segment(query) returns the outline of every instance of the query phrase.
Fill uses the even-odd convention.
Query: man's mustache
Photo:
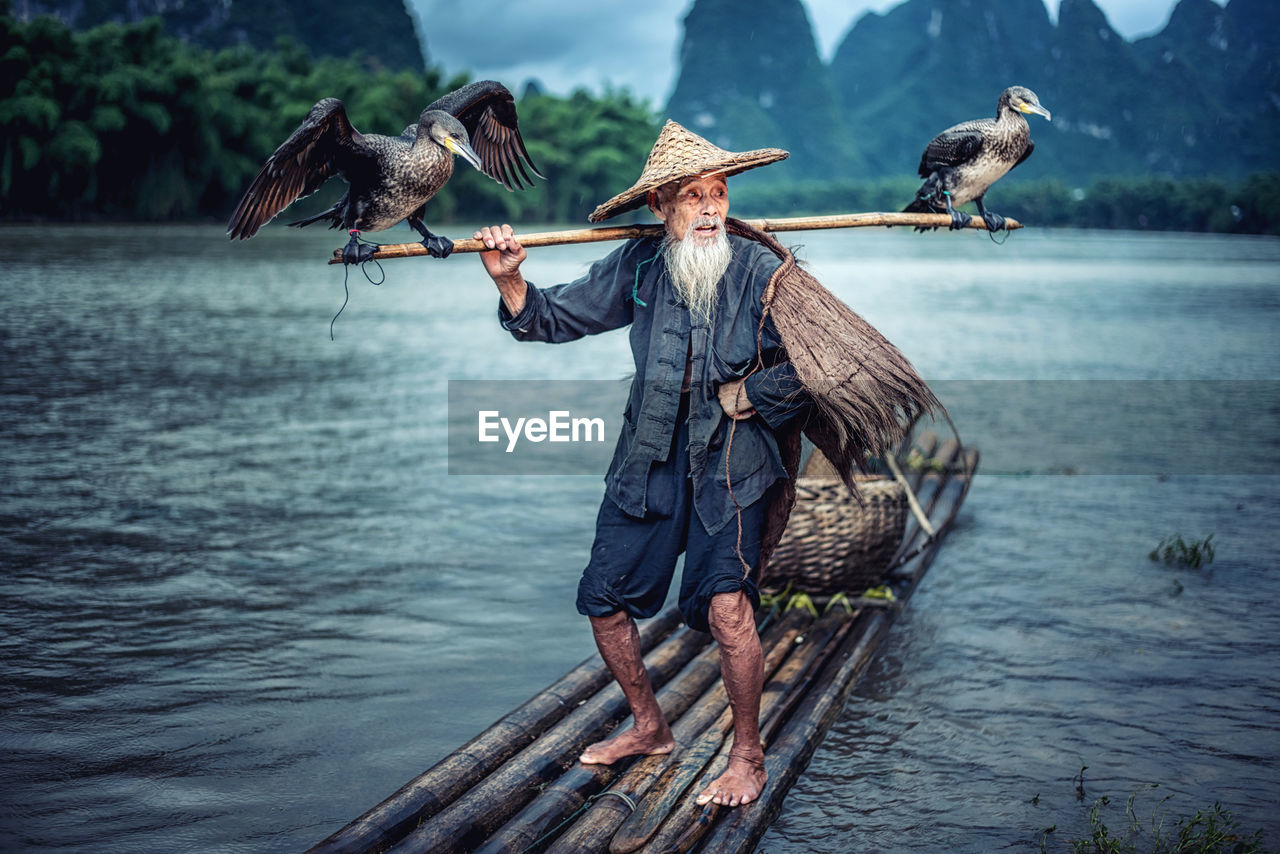
[[[692,235],[698,228],[705,227],[714,227],[718,232],[724,229],[724,225],[720,218],[716,216],[702,216],[695,219],[688,228],[686,233],[686,237]]]

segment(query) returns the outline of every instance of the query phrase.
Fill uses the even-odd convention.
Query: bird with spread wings
[[[268,158],[229,219],[228,238],[248,239],[296,200],[311,195],[332,176],[340,176],[349,184],[347,192],[327,211],[288,224],[301,227],[320,221],[347,230],[351,238],[343,251],[344,263],[367,261],[375,249],[359,240],[360,232],[385,230],[405,220],[420,234],[430,255],[447,258],[454,245],[448,238],[430,233],[423,220],[426,204],[452,176],[455,154],[511,191],[533,185],[529,172],[543,178],[531,159],[520,134],[514,100],[508,89],[495,81],[479,81],[460,88],[431,103],[398,137],[360,133],[350,124],[343,102],[333,97],[320,100],[290,137]]]

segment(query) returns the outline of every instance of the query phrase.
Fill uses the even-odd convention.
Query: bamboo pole
[[[890,577],[896,577],[899,573],[898,568],[910,558],[915,556],[927,546],[928,542],[921,537],[922,531],[912,514],[906,521],[900,546],[890,564],[891,569]],[[916,495],[916,500],[925,510],[925,516],[929,515],[928,504],[929,493],[924,490],[924,479],[927,472],[925,468],[910,469],[905,473],[908,487]],[[939,439],[932,429],[924,432],[915,440],[911,450],[907,455],[917,452],[926,463],[933,460],[938,449]]]
[[[380,848],[399,839],[424,820],[438,813],[464,792],[493,771],[605,686],[612,678],[598,654],[590,657],[553,684],[501,719],[382,802],[308,850],[305,854],[355,854]],[[683,619],[676,608],[670,608],[640,628],[642,652],[648,653],[678,628]]]
[[[933,228],[949,228],[952,219],[946,214],[891,212],[871,212],[807,217],[751,219],[743,221],[758,230],[774,233],[838,228],[907,226]],[[639,224],[628,226],[613,226],[518,234],[521,245],[527,248],[631,239],[661,235],[665,226],[659,224]],[[420,242],[378,245],[373,258],[378,260],[429,255],[426,247]],[[463,238],[454,241],[453,254],[487,251],[482,242],[473,238]],[[985,221],[976,216],[971,218],[968,229],[986,230]],[[1006,228],[1010,231],[1024,227],[1016,220],[1006,217]],[[328,264],[342,264],[342,249],[337,249]]]
[[[954,479],[952,468],[962,449],[957,440],[951,438],[940,444],[930,459],[942,467],[942,471],[927,470],[923,474],[916,490],[917,499],[926,510],[927,516],[934,521],[934,527],[940,532],[950,524],[960,504],[954,503],[948,513],[937,513],[937,506],[947,488]],[[909,517],[904,528],[904,544],[915,543],[914,549],[905,554],[915,556],[930,549],[940,536],[921,538],[922,530],[914,518]],[[908,596],[922,576],[928,564],[909,561],[894,570],[890,577],[894,582],[905,583]]]

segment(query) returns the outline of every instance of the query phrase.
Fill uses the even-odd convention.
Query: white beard
[[[722,222],[717,218],[704,217],[694,220],[682,240],[667,239],[664,246],[665,261],[676,289],[695,318],[710,322],[714,309],[719,285],[731,260],[731,248]],[[695,236],[695,228],[706,225],[715,225],[719,228],[714,238],[704,241]]]

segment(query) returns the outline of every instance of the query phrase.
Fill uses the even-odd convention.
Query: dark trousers
[[[577,608],[583,615],[601,617],[624,611],[636,618],[652,617],[660,611],[669,589],[679,554],[685,554],[679,597],[679,607],[689,627],[708,632],[707,615],[713,595],[745,591],[755,608],[759,606],[759,591],[751,576],[758,568],[765,498],[741,509],[741,540],[739,544],[739,526],[733,522],[714,535],[706,531],[694,507],[688,452],[688,431],[683,400],[678,425],[667,460],[654,465],[649,472],[647,510],[644,518],[625,514],[606,495],[598,513],[596,535],[589,562],[578,587]]]

